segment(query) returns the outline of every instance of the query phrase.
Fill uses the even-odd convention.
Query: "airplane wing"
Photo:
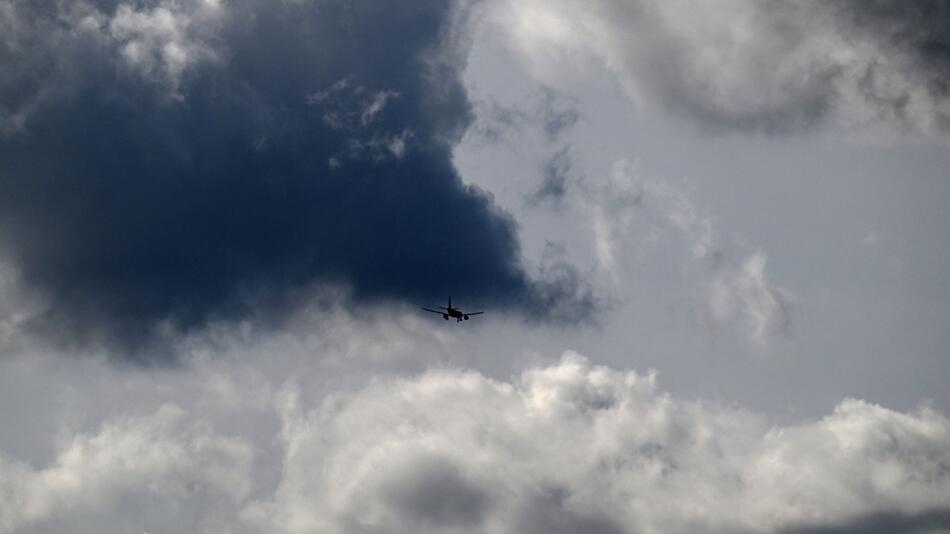
[[[444,312],[427,308],[420,308],[422,309],[429,312],[436,313],[441,315],[445,313]]]
[[[470,315],[468,316],[483,314],[484,312],[482,311],[478,311],[480,312],[462,312],[466,315]]]

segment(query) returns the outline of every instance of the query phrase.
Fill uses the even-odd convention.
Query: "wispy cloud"
[[[620,285],[631,270],[633,258],[647,256],[661,238],[682,245],[684,249],[677,266],[691,283],[697,283],[703,298],[699,305],[701,322],[717,328],[727,326],[735,329],[740,337],[756,349],[769,350],[777,340],[790,334],[792,294],[771,281],[766,270],[767,254],[741,246],[737,239],[722,235],[714,218],[702,211],[689,191],[688,184],[652,177],[643,172],[635,161],[619,160],[613,165],[609,176],[599,182],[588,181],[571,193],[589,214],[597,260],[601,269],[609,274],[614,283]]]

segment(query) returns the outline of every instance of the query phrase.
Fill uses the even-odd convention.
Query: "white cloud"
[[[767,347],[775,336],[785,333],[788,327],[788,307],[789,297],[785,291],[771,284],[765,273],[767,258],[762,252],[756,252],[745,258],[737,269],[723,269],[715,274],[710,285],[708,304],[713,317],[720,322],[739,317],[746,337],[757,346],[763,348]]]
[[[287,532],[304,532],[342,525],[357,531],[384,532],[420,528],[499,532],[536,531],[544,512],[560,514],[564,525],[599,526],[605,531],[677,532],[703,525],[712,531],[765,530],[816,519],[831,525],[879,509],[915,510],[943,506],[950,482],[946,469],[950,460],[950,421],[929,409],[903,415],[862,401],[846,400],[822,421],[783,428],[769,428],[763,420],[742,411],[673,398],[658,390],[655,377],[590,365],[585,358],[568,352],[559,363],[527,370],[513,382],[493,381],[473,372],[442,370],[407,379],[381,380],[357,394],[308,411],[297,408],[283,411],[286,475],[274,499],[251,507],[258,521],[295,519],[282,525]],[[394,499],[393,487],[407,494]]]
[[[360,121],[363,126],[367,126],[375,119],[376,115],[384,109],[388,101],[393,98],[398,97],[400,93],[393,91],[380,91],[372,95],[371,101],[369,103],[365,108],[360,116]]]
[[[671,396],[659,389],[657,375],[598,366],[571,351],[555,362],[530,367],[508,380],[492,379],[474,371],[442,366],[411,374],[375,371],[355,384],[320,355],[359,333],[349,332],[303,351],[284,335],[248,344],[237,339],[228,353],[208,358],[192,345],[193,357],[182,370],[118,369],[100,360],[31,356],[31,366],[9,359],[0,362],[6,380],[78,387],[76,403],[34,403],[28,394],[20,399],[24,410],[69,413],[55,432],[35,437],[53,443],[48,459],[21,459],[0,444],[0,532],[41,532],[82,529],[101,532],[149,531],[236,532],[696,532],[769,532],[800,525],[839,526],[880,511],[908,516],[946,508],[950,485],[950,420],[928,407],[902,414],[865,401],[846,399],[823,419],[781,426],[739,408]],[[378,333],[383,346],[404,344],[409,352],[424,347],[400,326]],[[355,343],[357,353],[372,352],[374,343]],[[11,428],[7,412],[0,412],[0,427]]]
[[[173,525],[189,521],[189,528],[207,532],[227,527],[236,511],[233,506],[247,496],[252,483],[249,478],[252,450],[242,440],[216,434],[202,421],[189,418],[180,407],[166,403],[152,414],[141,417],[118,417],[105,422],[96,433],[76,433],[59,451],[54,461],[39,469],[0,457],[0,528],[5,532],[43,531],[67,527],[71,530],[115,531],[151,524]]]
[[[613,241],[611,229],[602,208],[596,206],[592,208],[591,216],[595,240],[595,250],[598,263],[600,267],[610,273],[615,283],[619,283],[619,276],[615,259],[614,250],[616,246]]]
[[[879,233],[875,231],[870,231],[862,238],[861,243],[868,248],[875,249],[879,247],[881,243],[881,238]]]

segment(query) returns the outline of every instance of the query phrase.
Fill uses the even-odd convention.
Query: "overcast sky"
[[[939,1],[830,2],[630,0],[501,0],[382,3],[366,0],[0,0],[0,532],[751,532],[950,532],[950,210],[950,7]],[[465,310],[487,312],[458,324],[419,309],[444,305],[448,296]]]

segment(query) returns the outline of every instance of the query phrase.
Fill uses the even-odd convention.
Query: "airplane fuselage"
[[[445,309],[445,313],[443,314],[443,318],[447,320],[451,317],[456,319],[458,321],[467,320],[469,319],[468,315],[464,313],[457,309],[449,307]]]
[[[421,308],[424,310],[429,312],[441,314],[444,319],[447,320],[454,317],[458,322],[469,320],[470,316],[475,315],[479,315],[485,312],[480,311],[474,312],[465,312],[460,309],[452,307],[451,297],[449,297],[447,307],[439,307],[439,309]]]

